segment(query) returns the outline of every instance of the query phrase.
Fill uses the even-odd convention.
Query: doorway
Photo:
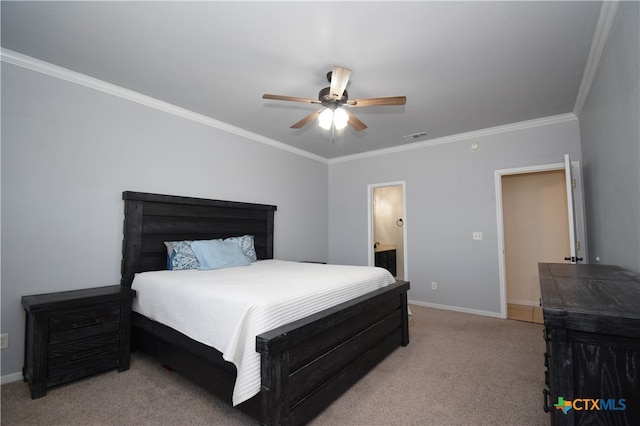
[[[570,252],[569,241],[569,227],[567,219],[567,195],[564,169],[540,172],[516,174],[502,176],[502,192],[505,264],[507,295],[507,318],[538,323],[542,323],[542,313],[539,304],[540,292],[538,274],[538,262],[550,262],[559,263]]]
[[[368,186],[369,226],[369,265],[378,266],[386,268],[399,280],[407,280],[406,243],[406,219],[405,186],[404,182],[390,182],[392,183],[374,184]]]
[[[566,154],[564,163],[495,171],[498,230],[499,268],[501,307],[501,317],[506,318],[512,316],[538,322],[542,320],[539,304],[538,262],[568,263],[565,259],[568,255],[571,263],[587,258],[581,171],[579,162],[572,162]],[[513,206],[520,206],[520,213],[510,211]]]

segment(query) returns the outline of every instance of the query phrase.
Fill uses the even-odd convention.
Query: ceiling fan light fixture
[[[334,114],[333,110],[329,108],[325,108],[319,115],[318,118],[319,126],[324,129],[326,130],[330,130],[333,120]]]
[[[334,111],[333,116],[333,121],[334,125],[337,130],[340,130],[346,127],[348,123],[349,117],[347,113],[344,109],[340,108],[338,108]]]

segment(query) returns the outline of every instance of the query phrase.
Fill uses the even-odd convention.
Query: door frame
[[[405,281],[409,281],[408,274],[408,262],[407,225],[408,221],[407,219],[406,196],[406,181],[400,181],[388,182],[384,183],[370,184],[367,186],[368,218],[368,266],[375,266],[374,236],[373,209],[373,195],[374,189],[380,187],[401,186],[402,190],[403,226],[403,278]]]
[[[498,248],[500,293],[501,317],[507,319],[507,294],[505,253],[504,230],[502,188],[502,176],[561,170],[565,170],[565,163],[554,163],[544,165],[532,166],[498,170],[495,170],[496,205]],[[585,222],[584,217],[584,203],[582,177],[580,162],[571,160],[572,177],[576,182],[573,193],[574,195],[573,203],[576,226],[575,232],[576,238],[580,245],[580,249],[583,254],[584,259],[588,259],[587,250],[587,239]]]

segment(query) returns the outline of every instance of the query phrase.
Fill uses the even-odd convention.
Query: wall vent
[[[424,139],[427,137],[427,133],[425,132],[421,132],[413,134],[403,136],[404,139],[408,141],[414,141]]]

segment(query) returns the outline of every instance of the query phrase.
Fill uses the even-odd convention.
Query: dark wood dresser
[[[397,275],[397,251],[394,247],[394,249],[376,249],[374,257],[374,265],[380,267],[387,269],[394,277]]]
[[[544,392],[544,410],[550,413],[552,425],[640,425],[640,275],[612,265],[580,265],[539,263],[539,273],[546,345],[545,359],[547,388]]]
[[[22,297],[22,305],[26,311],[26,326],[25,359],[23,373],[25,381],[29,382],[32,399],[45,396],[48,388],[100,372],[116,368],[120,371],[128,370],[130,362],[130,340],[131,306],[136,291],[118,285],[27,296]]]

